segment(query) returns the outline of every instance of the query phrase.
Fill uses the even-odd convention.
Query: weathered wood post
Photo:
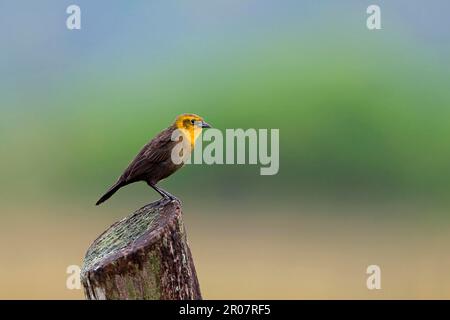
[[[95,240],[86,253],[81,273],[81,279],[87,299],[201,299],[201,295],[198,281],[190,249],[187,242],[186,234],[182,219],[182,213],[181,204],[176,201],[169,202],[160,200],[143,207],[127,217],[115,223]]]

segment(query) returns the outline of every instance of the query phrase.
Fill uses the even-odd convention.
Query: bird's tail
[[[96,202],[96,205],[98,205],[109,199],[115,192],[121,188],[124,184],[119,180],[114,185],[110,187],[106,193]]]

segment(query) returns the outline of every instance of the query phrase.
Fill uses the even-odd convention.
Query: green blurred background
[[[366,28],[366,8],[374,1],[116,1],[76,1],[82,12],[82,30],[70,31],[65,28],[66,10],[71,1],[44,0],[40,2],[3,0],[0,4],[0,178],[0,298],[83,298],[82,291],[66,289],[67,265],[80,265],[90,243],[110,224],[159,196],[144,183],[128,186],[99,208],[93,204],[145,143],[183,112],[199,113],[216,128],[280,128],[280,172],[274,176],[259,176],[259,167],[247,165],[188,165],[161,185],[183,200],[186,225],[204,298],[376,298],[450,298],[449,255],[450,125],[450,4],[446,1],[375,1],[381,8],[382,30],[370,31]],[[382,290],[368,291],[365,270],[370,263],[382,267]]]

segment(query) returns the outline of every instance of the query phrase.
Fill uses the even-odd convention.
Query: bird
[[[184,165],[184,162],[178,163],[173,161],[172,156],[172,149],[182,140],[190,144],[190,153],[195,145],[195,141],[201,133],[203,128],[212,128],[203,118],[195,114],[186,113],[177,116],[172,125],[162,131],[146,144],[142,148],[117,180],[95,204],[99,205],[107,200],[116,192],[121,188],[134,182],[143,181],[161,195],[163,199],[173,201],[178,199],[174,196],[157,185],[158,182],[170,176]],[[173,134],[178,129],[180,133],[181,139],[173,141]]]

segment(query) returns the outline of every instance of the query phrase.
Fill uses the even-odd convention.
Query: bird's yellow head
[[[190,142],[191,146],[193,147],[197,138],[201,133],[203,128],[210,128],[211,126],[203,120],[203,118],[197,115],[193,114],[180,114],[176,119],[174,124],[177,129],[180,129]]]

